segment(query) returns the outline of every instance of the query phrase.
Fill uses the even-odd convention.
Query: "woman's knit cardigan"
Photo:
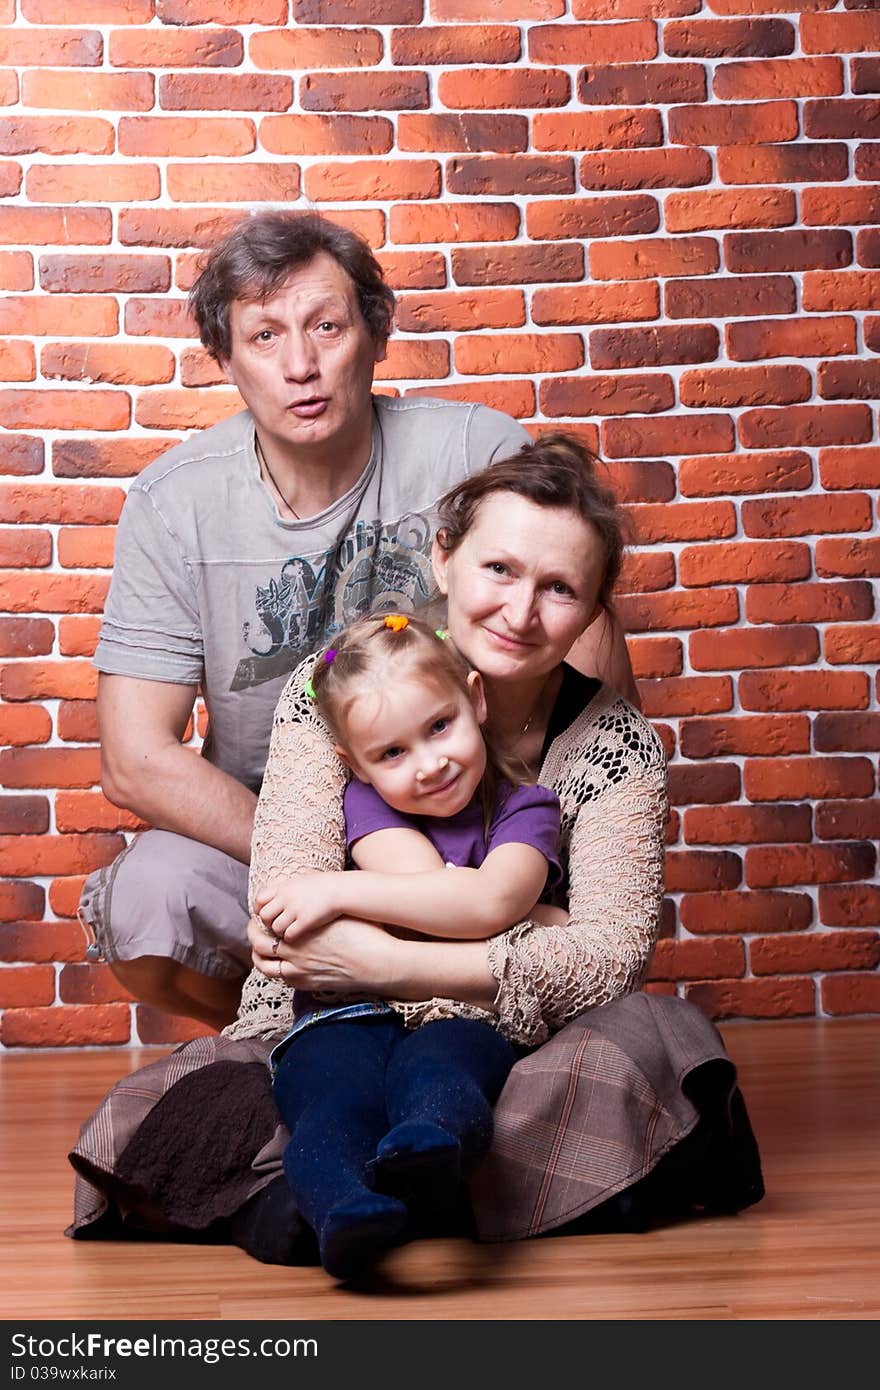
[[[490,1020],[510,1041],[534,1047],[582,1011],[633,991],[643,980],[657,936],[662,892],[666,811],[666,758],[658,737],[640,714],[617,693],[603,686],[581,714],[553,741],[540,771],[540,782],[555,789],[561,802],[560,858],[568,870],[570,921],[559,928],[524,921],[488,941],[488,967],[498,983],[494,1014],[470,1005],[438,997],[421,1003],[388,1001],[410,1026],[453,1015]],[[304,688],[313,663],[312,657],[293,671],[276,708],[266,771],[256,811],[249,883],[249,905],[263,885],[298,872],[342,869],[345,845],[342,799],[347,774]],[[233,1038],[283,1036],[292,1024],[292,989],[254,969],[245,984],[238,1019],[223,1032]]]

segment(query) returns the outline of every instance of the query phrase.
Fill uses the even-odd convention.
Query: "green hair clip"
[[[304,691],[308,698],[314,702],[316,699],[316,694],[310,677],[304,684]]]
[[[448,634],[448,630],[438,627],[435,631],[435,635],[439,640],[443,641],[447,640]]]

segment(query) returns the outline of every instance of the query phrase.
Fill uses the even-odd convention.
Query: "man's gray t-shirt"
[[[254,446],[254,420],[244,411],[170,450],[148,467],[131,486],[119,523],[113,576],[94,664],[100,672],[202,687],[211,723],[204,754],[227,773],[256,790],[265,766],[274,707],[290,670],[356,617],[368,611],[413,611],[436,595],[429,557],[437,523],[436,504],[449,488],[530,442],[527,433],[512,418],[483,406],[436,399],[373,397],[373,445],[368,465],[353,487],[321,514],[302,521],[283,521],[261,479]]]

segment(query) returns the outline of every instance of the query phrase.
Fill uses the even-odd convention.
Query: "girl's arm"
[[[387,871],[394,859],[385,859],[386,872],[360,871],[330,875],[304,875],[279,885],[275,897],[257,901],[263,923],[288,938],[322,925],[336,917],[356,914],[370,921],[407,928],[426,935],[453,940],[482,940],[504,930],[529,913],[547,882],[548,861],[538,848],[511,840],[492,850],[479,868],[447,867],[427,872]],[[407,835],[412,832],[384,830],[363,838],[357,844],[394,834]]]

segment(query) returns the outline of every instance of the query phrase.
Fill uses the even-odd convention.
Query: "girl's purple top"
[[[522,785],[514,787],[507,781],[500,781],[495,806],[487,832],[484,828],[483,808],[476,797],[455,816],[443,818],[407,815],[390,808],[371,786],[352,778],[345,791],[344,804],[347,849],[366,835],[389,828],[415,828],[431,841],[447,865],[478,868],[491,851],[503,844],[518,843],[533,846],[548,860],[548,886],[560,882],[562,871],[558,856],[560,821],[559,799],[555,792],[541,785]]]

